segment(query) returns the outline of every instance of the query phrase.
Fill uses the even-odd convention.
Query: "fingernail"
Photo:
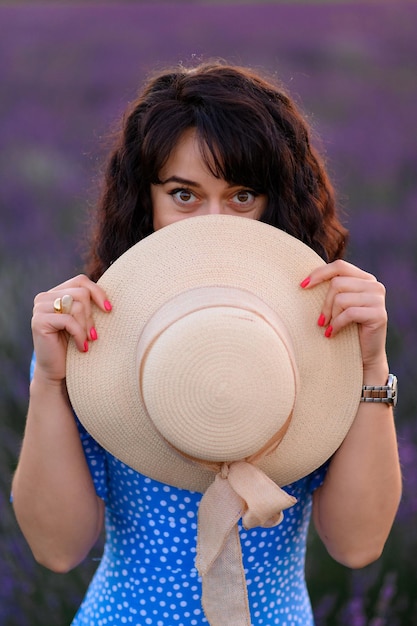
[[[104,303],[104,307],[106,311],[110,311],[112,310],[112,306],[110,302],[107,300],[105,300]]]
[[[325,337],[330,338],[332,334],[333,330],[333,328],[330,324],[326,329],[324,335],[325,333]]]
[[[318,326],[323,327],[325,323],[325,316],[322,314],[320,314],[320,315],[317,322]]]
[[[310,282],[310,277],[308,277],[304,279],[300,284],[301,287],[304,288],[308,286]]]
[[[98,337],[97,332],[94,326],[90,330],[90,336],[91,340],[96,341]]]
[[[83,349],[85,353],[88,352],[89,347],[88,345],[88,341],[86,340],[83,345]]]

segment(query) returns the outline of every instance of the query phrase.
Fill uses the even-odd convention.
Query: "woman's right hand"
[[[44,382],[55,383],[61,383],[66,377],[66,355],[69,338],[73,337],[79,352],[88,352],[89,342],[98,339],[94,324],[93,309],[93,303],[103,311],[108,313],[111,309],[111,305],[101,287],[84,275],[79,275],[55,287],[47,292],[42,292],[35,297],[32,321],[32,332],[36,359],[35,376],[43,378]],[[66,295],[72,296],[73,302],[69,313],[57,313],[54,309],[54,303],[57,298],[61,298]]]

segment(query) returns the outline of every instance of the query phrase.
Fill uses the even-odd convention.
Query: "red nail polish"
[[[318,326],[323,327],[325,323],[325,316],[322,314],[320,314],[320,315],[317,322]]]
[[[110,302],[107,300],[105,300],[104,303],[104,307],[106,311],[110,311],[112,310],[112,306]]]
[[[308,286],[310,282],[310,277],[308,277],[304,279],[300,284],[301,287],[304,288]]]
[[[330,338],[332,334],[333,331],[333,327],[330,325],[326,328],[325,333],[325,337]]]
[[[98,337],[96,329],[93,326],[90,330],[90,336],[91,340],[96,341]]]
[[[83,348],[85,353],[88,352],[89,347],[88,345],[88,341],[86,340],[83,345]]]

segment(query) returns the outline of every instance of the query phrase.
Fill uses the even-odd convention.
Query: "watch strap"
[[[397,378],[393,374],[389,374],[386,385],[377,386],[365,385],[362,388],[361,402],[386,403],[395,406],[397,401]]]

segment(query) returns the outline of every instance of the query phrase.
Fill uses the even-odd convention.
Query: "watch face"
[[[388,389],[388,397],[395,408],[397,404],[398,381],[396,376],[392,374],[389,374],[387,383]]]

